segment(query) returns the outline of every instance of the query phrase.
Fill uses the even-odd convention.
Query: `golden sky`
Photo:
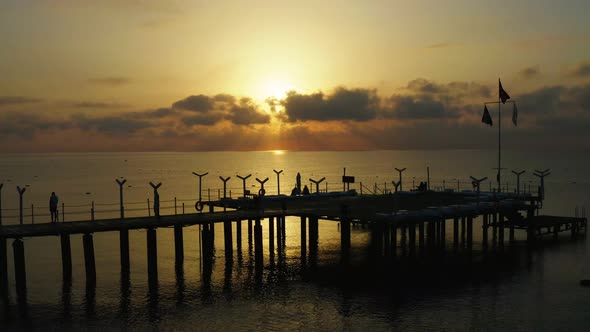
[[[579,140],[581,122],[589,120],[590,82],[590,23],[586,16],[590,9],[589,1],[413,1],[157,1],[153,0],[55,1],[5,0],[0,5],[0,151],[239,150],[281,149],[311,149],[468,148],[493,146],[492,131],[480,124],[483,102],[497,99],[497,77],[519,105],[521,124],[512,133],[524,147],[540,144],[529,135],[551,135],[550,123],[569,133],[560,144]],[[478,140],[464,138],[484,132]]]

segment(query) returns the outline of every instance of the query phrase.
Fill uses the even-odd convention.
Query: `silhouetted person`
[[[309,189],[308,189],[307,185],[305,185],[302,192],[303,195],[309,195],[310,193]]]
[[[154,210],[154,214],[157,218],[158,217],[160,216],[159,209],[160,207],[159,194],[156,190],[154,193],[154,204],[153,208]]]
[[[418,187],[418,191],[426,191],[427,189],[427,187],[426,182],[420,182],[420,185]]]
[[[298,190],[298,192],[301,192],[301,176],[299,172],[298,171],[296,178],[296,186]]]
[[[58,214],[57,209],[59,200],[55,192],[52,192],[49,201],[49,206],[51,218],[51,222],[53,223],[58,221]]]
[[[292,189],[291,196],[293,196],[300,195],[300,191],[298,187],[296,186]]]

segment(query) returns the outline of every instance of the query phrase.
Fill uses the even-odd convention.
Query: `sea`
[[[263,221],[264,269],[254,269],[252,249],[248,245],[246,221],[242,223],[242,246],[233,245],[233,260],[226,264],[222,225],[216,225],[213,270],[204,272],[198,225],[184,228],[184,264],[175,265],[173,228],[157,228],[158,286],[148,285],[146,230],[130,230],[130,274],[121,274],[118,232],[94,233],[97,285],[87,288],[81,235],[72,235],[73,277],[71,283],[62,281],[60,237],[24,238],[28,292],[24,301],[18,299],[15,287],[11,240],[7,243],[9,294],[0,304],[0,330],[88,330],[271,331],[282,330],[327,331],[351,330],[374,331],[480,331],[590,331],[590,288],[580,287],[580,279],[590,279],[590,248],[585,238],[573,240],[564,232],[556,243],[548,239],[532,251],[524,245],[524,234],[517,233],[517,244],[505,253],[491,260],[475,258],[475,262],[441,258],[425,263],[382,263],[367,255],[371,230],[353,226],[350,264],[345,268],[340,267],[340,235],[338,222],[326,220],[319,221],[319,245],[316,264],[301,260],[300,218],[287,216],[285,245],[271,256],[268,249],[268,223]],[[20,223],[18,187],[25,188],[22,198],[24,224],[49,222],[49,196],[54,191],[59,198],[60,221],[90,220],[93,205],[95,219],[119,217],[121,188],[126,217],[152,215],[153,184],[159,184],[161,214],[196,213],[195,202],[242,196],[244,188],[257,194],[263,181],[266,194],[291,194],[298,172],[310,191],[343,191],[342,175],[355,176],[350,188],[367,195],[389,193],[401,176],[401,190],[408,191],[427,181],[432,190],[473,190],[471,177],[484,178],[481,191],[496,190],[497,150],[407,150],[399,151],[304,152],[284,151],[234,152],[90,153],[0,154],[0,190],[3,225]],[[545,199],[540,214],[571,216],[584,216],[590,205],[590,157],[577,151],[502,151],[501,191],[538,192],[541,180],[532,173],[546,170]],[[481,248],[480,221],[475,220],[475,249]],[[515,172],[524,171],[517,190]],[[450,250],[451,228],[446,231]],[[222,179],[228,179],[224,193]]]

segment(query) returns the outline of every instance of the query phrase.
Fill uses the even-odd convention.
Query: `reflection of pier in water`
[[[157,259],[157,227],[174,227],[176,286],[176,298],[179,304],[183,303],[185,290],[183,228],[199,224],[202,262],[202,283],[201,294],[206,300],[211,294],[211,280],[215,257],[214,245],[215,223],[223,224],[225,262],[223,293],[231,297],[234,274],[234,255],[237,255],[238,266],[242,266],[243,259],[242,240],[242,222],[247,222],[247,243],[248,275],[253,274],[255,285],[261,285],[265,266],[274,272],[285,267],[285,245],[287,216],[300,218],[301,262],[302,270],[315,267],[318,261],[319,237],[319,219],[338,221],[340,233],[340,260],[345,266],[350,262],[351,227],[367,227],[370,233],[369,258],[375,261],[434,261],[429,258],[453,254],[471,259],[473,255],[474,221],[481,219],[481,252],[486,255],[505,252],[505,246],[516,242],[515,231],[525,231],[527,243],[531,248],[544,242],[538,240],[541,236],[551,234],[557,241],[559,232],[569,231],[573,239],[583,229],[585,234],[586,218],[537,216],[540,199],[534,196],[497,193],[409,192],[375,196],[359,196],[352,192],[291,197],[285,196],[256,197],[252,199],[226,199],[204,203],[209,206],[209,213],[71,222],[56,224],[10,225],[0,227],[0,276],[2,284],[3,302],[8,300],[7,263],[7,240],[13,238],[14,270],[19,307],[26,311],[26,277],[23,237],[60,236],[63,277],[62,297],[65,317],[70,313],[72,267],[70,234],[82,234],[87,287],[85,305],[87,317],[93,317],[95,312],[96,272],[93,232],[120,232],[121,278],[121,317],[129,316],[130,290],[129,230],[146,229],[149,291],[147,297],[150,317],[157,319],[159,294]],[[268,262],[264,262],[262,229],[265,225],[264,221],[268,221]],[[446,235],[447,228],[452,229],[452,237]]]

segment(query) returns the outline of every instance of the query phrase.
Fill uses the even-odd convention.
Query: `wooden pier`
[[[96,270],[93,232],[120,232],[120,259],[122,272],[129,273],[129,230],[145,229],[148,265],[148,277],[150,284],[157,282],[157,228],[174,227],[174,235],[176,262],[181,264],[184,258],[183,228],[201,224],[201,252],[205,269],[212,264],[215,224],[222,223],[226,261],[232,261],[234,241],[232,228],[236,226],[236,242],[241,245],[241,221],[248,221],[248,241],[253,244],[256,268],[262,268],[264,245],[262,237],[263,220],[268,220],[269,250],[274,254],[275,237],[278,248],[285,237],[286,217],[300,217],[301,259],[305,262],[308,251],[312,266],[320,245],[318,227],[319,219],[339,222],[341,241],[341,257],[344,264],[350,259],[351,229],[352,225],[363,225],[371,230],[370,249],[374,257],[400,257],[417,258],[448,249],[472,255],[473,246],[474,220],[481,216],[482,251],[503,251],[505,246],[514,243],[516,230],[525,231],[529,245],[539,245],[541,236],[550,235],[556,240],[559,232],[570,232],[573,239],[582,232],[586,232],[587,218],[538,216],[539,199],[535,196],[492,193],[420,192],[405,192],[383,195],[357,195],[354,191],[300,196],[275,196],[228,199],[200,203],[208,208],[208,212],[184,214],[126,218],[121,212],[121,218],[98,220],[84,220],[68,222],[12,225],[0,226],[0,284],[3,294],[7,294],[8,287],[7,244],[12,239],[17,295],[26,297],[26,270],[23,238],[51,236],[60,237],[64,281],[72,279],[71,235],[82,234],[87,284],[96,283]],[[452,237],[448,238],[446,232],[448,222],[452,222]],[[508,242],[504,237],[508,229]],[[453,241],[448,247],[446,241]]]

